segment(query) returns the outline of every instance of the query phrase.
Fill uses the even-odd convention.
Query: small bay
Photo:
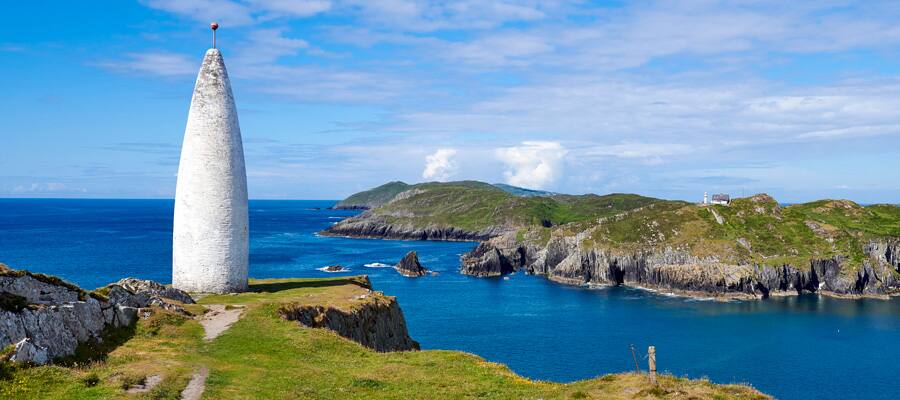
[[[474,247],[475,243],[368,240],[321,237],[315,233],[356,211],[328,210],[333,201],[250,201],[251,277],[326,277],[368,274],[376,289],[397,297],[407,319],[411,336],[426,349],[463,350],[506,365],[528,378],[566,382],[635,368],[629,346],[633,343],[642,358],[648,345],[656,345],[659,368],[680,376],[707,377],[718,383],[745,382],[781,399],[823,398],[844,399],[888,399],[897,397],[896,372],[900,355],[900,300],[845,300],[809,295],[727,303],[674,297],[622,287],[592,289],[555,284],[537,276],[517,274],[504,278],[475,278],[458,274],[458,256]],[[173,208],[172,200],[96,200],[0,199],[0,261],[14,267],[59,276],[86,288],[95,288],[128,275],[168,283],[171,279],[171,236]],[[400,276],[391,268],[368,268],[376,263],[393,265],[410,250],[417,251],[423,265],[439,275],[413,279]],[[345,273],[326,273],[316,269],[336,263],[350,269]],[[647,362],[639,357],[643,369]]]

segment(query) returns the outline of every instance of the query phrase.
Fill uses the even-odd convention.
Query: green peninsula
[[[784,206],[766,194],[736,199],[726,205],[700,204],[651,198],[632,194],[519,196],[486,183],[468,181],[414,185],[359,216],[346,219],[328,229],[325,234],[355,237],[425,240],[480,240],[481,245],[462,259],[461,272],[474,275],[494,276],[521,270],[570,284],[630,284],[692,295],[748,298],[790,293],[813,292],[843,296],[882,297],[897,293],[900,274],[900,208],[896,205],[861,205],[848,200],[827,200]]]

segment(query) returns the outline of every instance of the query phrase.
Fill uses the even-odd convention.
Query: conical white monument
[[[176,188],[173,237],[173,286],[184,291],[221,293],[245,291],[248,286],[248,199],[245,166],[239,122],[227,72],[220,51],[213,47],[207,51],[196,81],[185,131]]]

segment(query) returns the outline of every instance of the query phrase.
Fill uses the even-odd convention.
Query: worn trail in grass
[[[437,398],[548,399],[585,398],[606,399],[659,398],[767,398],[751,388],[738,385],[715,385],[707,381],[662,376],[658,387],[651,386],[642,375],[618,374],[567,384],[533,381],[520,377],[501,364],[487,362],[474,355],[453,351],[429,351],[378,353],[326,330],[305,328],[278,315],[279,306],[286,303],[332,306],[348,311],[366,303],[359,295],[370,292],[361,278],[253,281],[250,292],[237,295],[209,296],[202,299],[199,307],[215,304],[243,306],[243,316],[221,335],[210,341],[203,341],[204,330],[198,321],[161,311],[149,319],[141,320],[130,339],[103,359],[75,367],[52,366],[25,368],[4,365],[0,379],[0,397],[23,399],[59,398],[84,399],[104,398],[179,399],[194,373],[209,368],[202,399],[271,399],[294,398],[327,399],[433,399]],[[147,393],[128,395],[123,388],[155,373],[162,377],[162,383]]]

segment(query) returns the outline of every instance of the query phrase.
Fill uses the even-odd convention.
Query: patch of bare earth
[[[220,304],[208,305],[209,311],[200,317],[199,320],[205,331],[204,340],[209,341],[219,336],[238,320],[243,312],[243,307],[228,307]]]
[[[181,400],[199,400],[201,397],[205,388],[205,382],[208,376],[209,372],[206,367],[202,367],[201,369],[194,373],[190,381],[181,394]]]
[[[150,375],[145,378],[142,383],[130,386],[126,391],[127,393],[132,394],[148,392],[156,386],[162,381],[162,376],[158,375]]]

